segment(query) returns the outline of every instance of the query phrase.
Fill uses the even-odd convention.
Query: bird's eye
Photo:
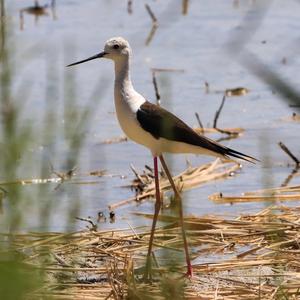
[[[113,45],[114,50],[115,49],[119,49],[119,45],[118,44],[114,44],[116,45]]]

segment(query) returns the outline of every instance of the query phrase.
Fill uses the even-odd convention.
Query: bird
[[[186,260],[186,265],[187,269],[186,276],[193,277],[193,271],[188,247],[188,243],[184,227],[182,200],[180,195],[173,180],[163,156],[164,153],[188,153],[206,155],[223,158],[233,157],[254,163],[258,159],[222,145],[196,132],[182,120],[169,111],[158,105],[152,103],[134,89],[131,79],[130,72],[130,66],[132,58],[132,50],[128,41],[122,37],[114,37],[106,40],[103,51],[97,54],[82,60],[67,65],[67,67],[73,66],[93,60],[103,58],[112,60],[114,63],[115,74],[114,89],[114,100],[117,118],[122,129],[128,138],[139,144],[143,145],[150,150],[153,158],[156,196],[155,206],[148,248],[144,278],[147,280],[151,275],[151,268],[152,264],[151,260],[154,235],[159,212],[162,204],[160,194],[159,183],[158,158],[169,180],[178,202],[179,208],[179,218],[182,234]]]

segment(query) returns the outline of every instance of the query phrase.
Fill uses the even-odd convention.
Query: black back
[[[142,104],[137,112],[137,119],[143,129],[152,134],[153,137],[157,139],[161,138],[161,137],[169,140],[181,142],[201,147],[225,156],[229,155],[246,160],[257,160],[249,156],[226,147],[204,136],[198,134],[191,128],[181,120],[177,117],[168,111],[147,101]]]

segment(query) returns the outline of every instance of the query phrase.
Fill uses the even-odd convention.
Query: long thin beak
[[[101,52],[97,54],[88,58],[74,63],[67,65],[67,67],[73,66],[76,65],[92,60],[103,57],[103,55],[104,57],[106,53],[105,52]]]

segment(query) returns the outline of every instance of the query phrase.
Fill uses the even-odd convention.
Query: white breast
[[[150,133],[146,132],[140,125],[137,119],[136,113],[142,104],[146,101],[144,97],[132,89],[126,91],[126,92],[119,88],[115,86],[115,104],[117,116],[119,122],[122,129],[128,138],[132,140],[149,148],[152,152],[156,152],[157,147],[159,147],[159,141],[153,137]]]

